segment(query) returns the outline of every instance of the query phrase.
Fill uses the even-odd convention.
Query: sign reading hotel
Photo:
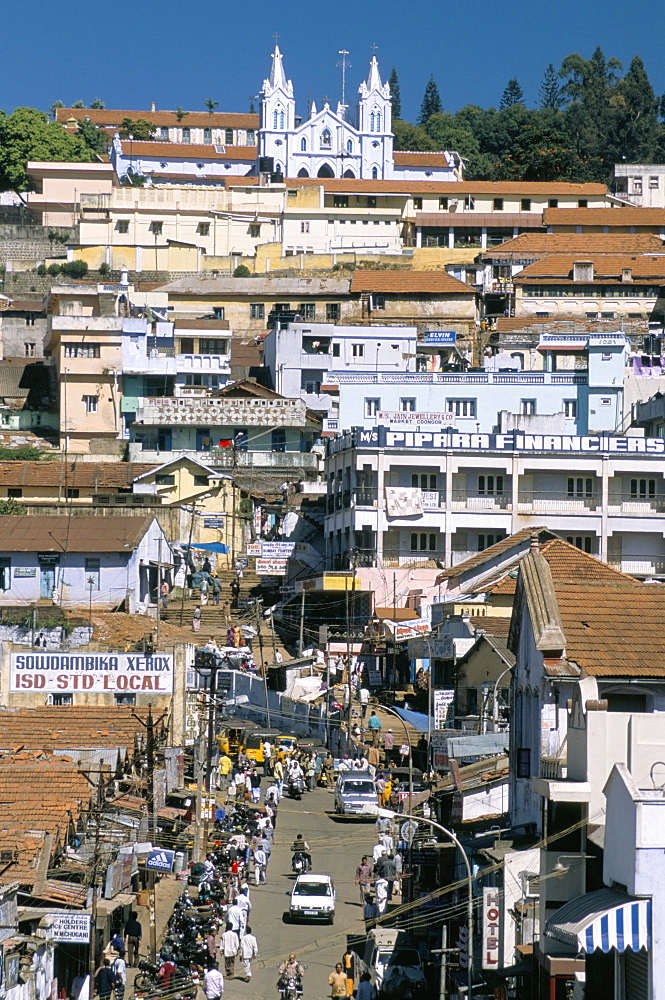
[[[129,693],[148,692],[158,694],[171,694],[173,690],[173,655],[110,654],[104,653],[21,652],[11,654],[10,669],[10,692],[36,690],[46,693],[72,692],[97,693]]]
[[[391,449],[439,450],[502,451],[553,453],[569,452],[587,454],[591,453],[665,455],[665,438],[617,437],[606,434],[583,436],[532,434],[515,431],[503,434],[466,433],[449,430],[439,431],[392,430],[384,426],[379,426],[373,429],[354,428],[350,433],[344,434],[329,442],[329,453],[335,453],[353,447],[371,447]]]
[[[483,887],[482,938],[483,943],[482,954],[482,969],[496,969],[499,965],[500,933],[501,903],[499,888]]]

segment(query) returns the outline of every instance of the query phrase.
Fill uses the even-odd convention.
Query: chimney
[[[633,279],[632,276],[632,268],[622,268],[621,279],[623,283],[631,283]]]
[[[532,531],[530,537],[530,544],[529,548],[531,552],[539,552],[539,539],[537,531]]]
[[[156,111],[156,106],[155,102],[151,102],[151,113],[155,113]]]
[[[575,261],[573,267],[573,280],[577,282],[593,282],[594,278],[594,266],[593,261],[587,261],[581,260],[579,261]]]

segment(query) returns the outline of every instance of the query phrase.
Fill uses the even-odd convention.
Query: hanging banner
[[[46,693],[54,693],[79,691],[89,693],[151,692],[170,695],[173,691],[173,655],[149,655],[115,653],[91,653],[31,652],[27,653],[12,653],[10,657],[10,692],[37,690]]]
[[[499,965],[500,935],[501,905],[499,889],[494,887],[483,887],[482,934],[483,945],[482,952],[482,969],[496,969]]]
[[[445,729],[449,708],[453,705],[455,697],[455,689],[438,689],[433,691],[434,727],[435,730]]]

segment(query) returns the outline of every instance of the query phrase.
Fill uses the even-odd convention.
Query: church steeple
[[[366,87],[368,92],[375,90],[381,90],[383,85],[381,79],[379,70],[378,61],[375,54],[373,54],[371,59],[369,71],[366,83]]]
[[[272,57],[272,65],[269,80],[270,85],[276,89],[278,88],[287,91],[287,83],[283,66],[283,57],[276,43]]]

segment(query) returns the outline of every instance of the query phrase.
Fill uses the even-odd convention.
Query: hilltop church
[[[282,55],[277,44],[273,52],[270,76],[264,80],[260,95],[260,123],[258,135],[258,154],[260,169],[271,167],[268,171],[291,178],[347,178],[373,180],[420,180],[455,181],[460,179],[462,166],[458,154],[449,152],[416,153],[394,151],[391,127],[391,97],[389,85],[382,83],[376,56],[372,55],[367,79],[360,83],[355,124],[347,120],[347,107],[339,101],[334,112],[327,102],[319,112],[313,102],[306,122],[297,116],[292,81],[286,78]]]

